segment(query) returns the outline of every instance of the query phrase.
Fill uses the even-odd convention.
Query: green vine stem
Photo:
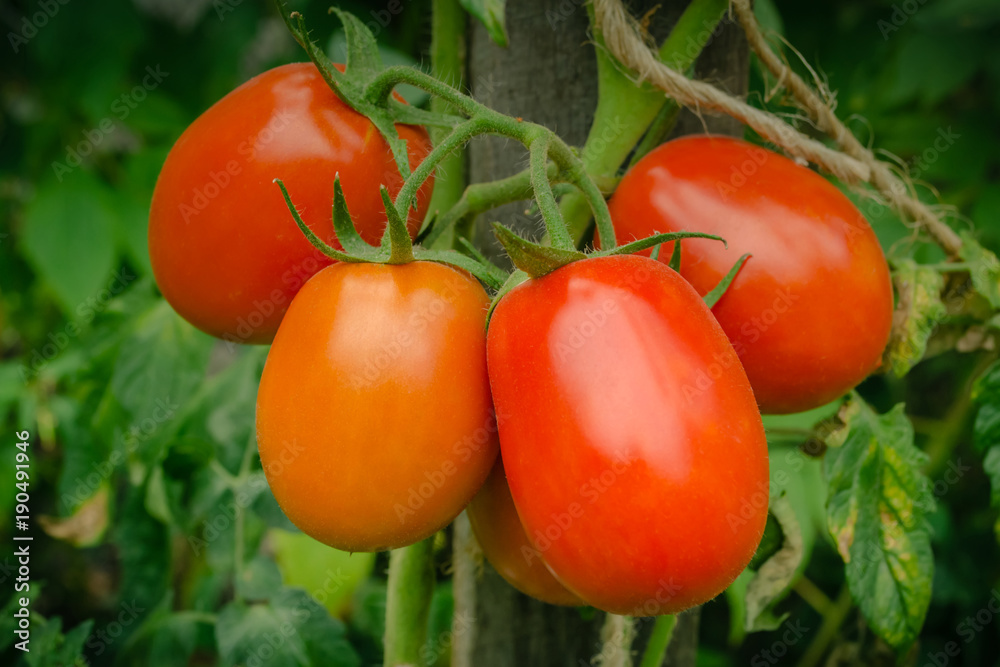
[[[566,180],[579,188],[583,201],[593,215],[599,227],[613,237],[613,229],[603,193],[589,176],[586,167],[578,155],[552,131],[540,125],[509,117],[479,103],[448,85],[421,71],[406,67],[389,67],[378,74],[367,87],[363,96],[370,101],[387,101],[392,90],[401,83],[412,85],[446,101],[467,115],[469,119],[457,125],[445,139],[428,154],[417,169],[407,178],[396,199],[395,206],[401,217],[412,203],[419,188],[442,160],[475,136],[489,134],[507,137],[528,146],[541,136],[548,139],[547,153],[559,170],[566,173]]]
[[[384,640],[384,667],[416,667],[423,664],[420,654],[426,640],[430,605],[435,579],[433,560],[433,537],[407,547],[394,550],[390,553],[386,615],[386,632]]]
[[[438,79],[444,81],[461,90],[464,83],[465,57],[466,13],[457,0],[432,0],[432,34],[430,52],[432,74]],[[436,213],[449,210],[459,201],[467,184],[466,162],[464,152],[457,150],[441,161],[435,173],[435,182],[428,210],[428,218],[424,224],[429,224]],[[455,111],[452,106],[440,98],[432,98],[430,104],[431,112],[448,113]],[[447,135],[447,130],[431,127],[429,131],[434,145],[439,145]],[[451,248],[454,244],[452,227],[438,247]],[[463,229],[460,234],[468,231]]]
[[[548,177],[548,158],[550,142],[550,137],[542,135],[533,140],[529,147],[529,159],[531,179],[531,183],[539,209],[545,223],[547,232],[553,246],[565,249],[576,249],[559,211],[558,205]]]
[[[582,160],[589,176],[599,180],[613,178],[653,122],[658,121],[652,129],[662,138],[672,121],[668,112],[661,121],[657,116],[668,102],[662,92],[647,84],[638,86],[605,49],[601,35],[594,30],[597,56],[599,97],[594,119],[582,152]],[[692,0],[658,51],[660,60],[681,71],[689,69],[710,39],[717,25],[728,9],[730,0]],[[579,242],[591,222],[589,208],[581,196],[572,194],[562,198],[561,207],[571,235]],[[589,4],[588,10],[593,28],[593,10]],[[610,237],[602,233],[602,241]]]
[[[640,667],[659,667],[663,664],[677,621],[676,615],[668,614],[657,617],[649,640],[640,663]]]

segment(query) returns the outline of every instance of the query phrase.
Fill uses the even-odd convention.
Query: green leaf
[[[116,520],[117,528],[114,541],[117,546],[122,570],[120,598],[124,603],[133,603],[143,606],[162,599],[167,592],[170,580],[171,566],[171,546],[169,529],[149,514],[145,505],[146,486],[131,486],[128,491]]]
[[[33,614],[33,622],[30,649],[28,653],[22,654],[28,667],[67,667],[71,665],[86,666],[82,652],[84,642],[90,634],[93,624],[92,620],[85,621],[63,635],[61,618],[45,619]]]
[[[929,482],[921,469],[927,457],[913,445],[913,429],[900,404],[884,415],[879,415],[853,393],[839,414],[840,426],[828,434],[825,468],[830,493],[827,504],[828,529],[846,566],[847,583],[854,599],[873,630],[890,645],[901,651],[910,646],[919,634],[930,604],[934,565],[926,516],[936,507]]]
[[[571,262],[586,259],[586,255],[582,252],[540,245],[526,240],[498,223],[494,223],[493,227],[496,237],[504,247],[516,267],[532,277],[540,277],[557,269]]]
[[[501,47],[507,47],[509,43],[505,25],[505,0],[460,0],[460,4],[474,17],[483,24],[494,43]]]
[[[775,618],[767,612],[769,607],[787,591],[796,575],[804,553],[801,529],[794,509],[786,496],[782,494],[771,498],[769,512],[780,526],[783,539],[782,547],[761,565],[746,589],[744,628],[748,632],[774,629],[783,622],[784,617]]]
[[[983,462],[983,467],[990,480],[991,490],[991,506],[995,509],[1000,509],[1000,446],[993,446],[988,452]],[[994,531],[999,542],[1000,540],[1000,517],[998,517],[994,525]]]
[[[43,279],[51,286],[67,316],[73,318],[81,317],[80,310],[91,300],[95,300],[109,284],[115,257],[114,212],[108,206],[103,184],[80,167],[60,182],[49,181],[39,186],[35,198],[25,207],[22,243],[23,251]]]
[[[137,427],[141,433],[163,433],[204,377],[213,343],[213,338],[197,330],[178,316],[165,301],[161,301],[139,318],[131,335],[123,344],[111,378],[111,388],[115,398],[132,417],[132,427]],[[159,455],[159,440],[137,438],[141,457],[147,464]]]
[[[674,243],[670,259],[669,259],[668,267],[677,272],[680,272],[681,262],[681,243],[679,240]]]
[[[116,667],[145,667],[150,664],[160,667],[187,667],[196,646],[198,626],[201,621],[194,612],[182,611],[176,613],[172,611],[173,595],[168,593],[161,602],[146,618],[122,649],[116,659]]]
[[[301,590],[285,588],[278,592],[269,603],[248,605],[240,602],[231,603],[220,612],[216,626],[216,639],[222,664],[233,665],[253,663],[266,667],[359,667],[360,659],[345,637],[343,624],[329,616],[326,610]]]
[[[974,289],[984,297],[994,309],[1000,309],[1000,261],[995,254],[985,248],[967,231],[960,232],[962,243],[960,257],[970,265],[970,276]]]
[[[750,258],[751,254],[744,254],[736,262],[729,271],[715,287],[703,297],[705,303],[710,309],[719,301],[728,289],[744,265]]]
[[[991,492],[991,506],[995,509],[1000,509],[1000,361],[993,363],[973,384],[972,397],[979,405],[973,429],[974,443],[977,450],[984,453],[983,468],[990,480]],[[1000,540],[1000,517],[994,526],[997,539]]]
[[[235,582],[237,593],[245,599],[252,601],[270,599],[282,586],[282,577],[277,565],[273,560],[261,555],[257,555],[245,565],[240,575]]]
[[[928,341],[935,327],[946,315],[946,309],[940,298],[944,283],[943,275],[933,269],[922,266],[910,259],[895,262],[894,282],[897,293],[897,301],[895,317],[900,324],[893,327],[893,334],[886,352],[886,362],[891,372],[897,377],[903,377],[925,354]]]

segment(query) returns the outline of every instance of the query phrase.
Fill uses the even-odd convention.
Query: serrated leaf
[[[744,619],[745,631],[750,632],[773,629],[783,621],[784,617],[775,618],[765,612],[790,586],[803,557],[803,543],[801,529],[794,510],[786,496],[782,494],[771,499],[769,506],[769,514],[774,517],[781,528],[783,542],[780,549],[764,562],[758,569],[754,577],[749,583],[746,592],[746,615]]]
[[[1000,308],[1000,261],[995,254],[985,248],[975,240],[969,232],[963,230],[960,234],[962,241],[962,246],[959,255],[970,267],[970,276],[974,289],[985,298],[995,310]]]
[[[44,281],[53,289],[66,315],[72,318],[80,318],[79,310],[108,287],[115,257],[114,211],[109,208],[104,185],[82,168],[78,168],[62,182],[49,182],[40,186],[35,197],[25,208],[21,242],[25,254]]]
[[[222,664],[246,664],[251,661],[266,667],[359,667],[360,659],[345,637],[343,624],[329,616],[328,612],[306,593],[297,589],[283,588],[268,603],[249,605],[238,602],[231,603],[220,612],[216,626],[216,638]]]
[[[173,595],[168,593],[160,604],[151,612],[125,645],[116,658],[116,667],[145,667],[150,664],[159,667],[186,667],[196,646],[199,620],[195,612],[182,611],[172,612]]]
[[[140,433],[163,433],[182,405],[191,395],[204,377],[214,340],[181,319],[165,302],[161,301],[138,319],[134,331],[123,344],[111,378],[111,388],[115,398],[130,415],[133,427],[138,428]],[[152,438],[136,438],[136,447],[142,460],[148,464],[159,455],[159,440]]]
[[[872,629],[885,641],[898,650],[905,650],[916,638],[923,624],[931,598],[934,565],[926,516],[936,506],[929,482],[921,469],[927,458],[913,443],[913,429],[900,404],[884,415],[877,414],[854,393],[838,414],[843,426],[826,437],[828,449],[824,469],[830,487],[827,508],[828,529],[846,566],[847,582],[852,595]]]
[[[911,260],[907,259],[896,262],[894,281],[898,298],[894,316],[893,331],[886,353],[886,362],[891,372],[897,377],[903,377],[925,354],[928,341],[937,323],[946,316],[946,308],[939,297],[944,285],[943,275],[931,268],[922,266]]]
[[[70,631],[63,634],[61,618],[44,619],[34,615],[31,638],[30,651],[23,654],[25,664],[29,667],[58,667],[83,666],[87,664],[82,654],[83,644],[91,632],[93,621],[89,620],[83,622]]]
[[[482,23],[493,42],[501,47],[507,47],[509,43],[505,25],[505,0],[460,0],[460,3],[466,10],[470,14]]]

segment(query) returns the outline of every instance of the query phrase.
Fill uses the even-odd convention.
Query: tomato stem
[[[430,604],[435,580],[433,561],[433,537],[401,549],[393,550],[390,554],[386,614],[386,631],[384,641],[384,667],[414,667],[424,664],[420,654],[426,640]]]
[[[430,53],[432,74],[437,78],[459,89],[463,86],[465,63],[466,12],[457,0],[432,0],[432,32]],[[466,161],[463,151],[457,150],[441,161],[435,175],[435,181],[425,225],[431,221],[436,212],[451,209],[460,199],[467,184]],[[430,102],[431,110],[440,113],[453,113],[455,108],[445,100],[435,97]],[[431,138],[435,146],[439,145],[448,134],[442,128],[429,128]],[[444,238],[440,247],[453,248],[454,234]]]
[[[543,134],[532,141],[529,147],[529,160],[532,186],[534,190],[537,203],[553,246],[574,251],[575,247],[560,213],[548,176],[548,158],[550,142],[550,137]]]
[[[648,643],[642,657],[640,667],[660,667],[664,662],[666,654],[677,620],[676,615],[668,614],[657,617]]]
[[[629,72],[624,71],[604,47],[603,38],[594,26],[593,7],[587,4],[595,39],[598,70],[598,102],[591,128],[581,153],[587,173],[598,180],[614,177],[638,142],[647,134],[649,140],[642,143],[641,150],[647,151],[659,143],[669,130],[677,115],[671,116],[668,103],[678,107],[660,91],[647,84],[638,86]],[[717,25],[728,9],[729,0],[692,0],[659,49],[660,60],[681,71],[689,69],[711,38]],[[562,211],[573,237],[579,241],[587,230],[591,215],[581,196],[571,194],[561,200]]]

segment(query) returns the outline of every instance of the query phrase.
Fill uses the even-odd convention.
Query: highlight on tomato
[[[338,248],[331,221],[334,177],[338,174],[357,229],[366,241],[378,243],[387,221],[378,187],[383,183],[394,197],[403,183],[389,147],[371,121],[341,101],[310,62],[278,66],[246,82],[209,108],[188,127],[170,151],[157,181],[150,210],[149,249],[155,280],[164,296],[179,314],[203,331],[236,343],[270,343],[295,293],[315,273],[332,262],[299,232],[274,181],[283,180],[307,225],[324,241]],[[423,127],[396,125],[401,138],[407,141],[412,169],[430,152],[430,140]],[[413,237],[426,211],[432,185],[431,178],[422,187],[406,223]]]
[[[767,514],[769,483],[767,446],[760,415],[749,383],[733,347],[697,292],[673,270],[646,257],[624,255],[578,260],[515,287],[499,300],[491,319],[486,342],[489,376],[497,413],[503,462],[514,504],[529,540],[561,583],[588,604],[613,613],[641,616],[673,613],[707,601],[723,591],[747,566],[762,536]]]
[[[893,296],[888,266],[875,234],[860,211],[836,187],[816,173],[780,155],[740,140],[717,135],[678,138],[654,149],[624,175],[609,205],[619,243],[661,232],[690,231],[716,234],[726,239],[728,246],[706,239],[683,240],[679,273],[703,295],[710,291],[745,252],[752,255],[712,311],[738,353],[763,413],[799,412],[823,405],[845,394],[879,366],[892,324]],[[659,258],[666,263],[670,257],[673,244],[665,244]]]
[[[479,282],[463,271],[425,260],[404,264],[337,263],[317,273],[296,296],[282,322],[267,359],[258,391],[256,423],[261,463],[278,504],[293,523],[316,540],[345,551],[378,551],[406,546],[433,535],[457,516],[481,487],[498,455],[498,445],[485,358],[485,319],[489,299]]]

